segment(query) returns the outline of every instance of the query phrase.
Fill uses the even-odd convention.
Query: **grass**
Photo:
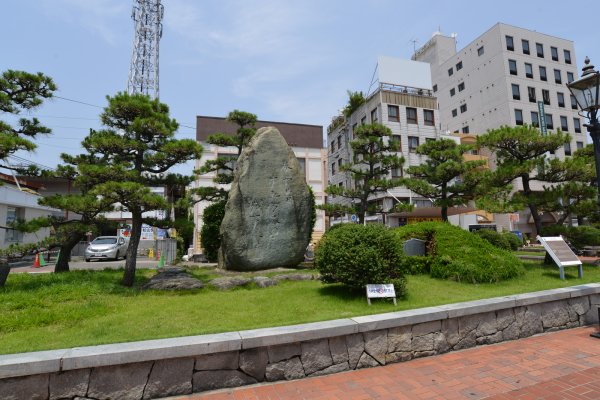
[[[149,270],[138,270],[136,288],[127,289],[119,285],[123,271],[74,271],[62,274],[11,274],[5,287],[0,289],[0,353],[5,354],[110,343],[213,333],[310,322],[424,307],[534,291],[600,281],[600,267],[584,265],[584,279],[577,279],[577,268],[566,268],[566,281],[559,280],[557,268],[526,261],[524,276],[494,284],[468,284],[431,278],[426,275],[408,276],[408,295],[395,306],[388,300],[376,300],[369,307],[362,292],[351,292],[339,285],[324,285],[317,281],[283,281],[278,286],[261,289],[252,287],[223,292],[208,288],[186,292],[141,291],[138,287],[156,272]],[[193,270],[194,275],[205,280],[216,276],[210,270]]]

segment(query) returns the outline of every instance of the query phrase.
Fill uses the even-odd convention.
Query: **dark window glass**
[[[536,98],[536,89],[533,87],[528,87],[528,97],[530,102],[534,103],[537,101]]]
[[[484,54],[484,47],[482,46],[477,49],[478,56],[480,56]]]
[[[574,74],[571,72],[567,72],[567,82],[570,83],[574,81]]]
[[[570,142],[568,142],[564,144],[565,157],[566,156],[571,156],[571,146]]]
[[[529,41],[523,39],[522,42],[522,47],[523,53],[528,55],[530,54]]]
[[[506,35],[508,36],[505,36],[506,42],[506,46],[507,50],[512,51],[514,51],[514,45],[513,38],[514,37]]]
[[[457,71],[461,70],[463,66],[462,61],[458,62],[456,65],[456,67],[455,65]]]
[[[374,123],[378,121],[378,112],[377,108],[376,108],[371,111],[371,123]]]
[[[564,50],[564,55],[565,63],[570,64],[571,64],[571,58],[570,51],[568,50]]]
[[[560,92],[557,92],[557,96],[558,104],[559,107],[565,107],[565,105],[564,94]]]
[[[539,117],[538,112],[531,111],[531,125],[535,127],[539,127]]]
[[[419,145],[419,139],[418,137],[410,136],[408,138],[409,151],[410,153],[414,153]]]
[[[551,47],[551,56],[553,61],[558,61],[558,49],[555,47]]]
[[[517,75],[517,65],[515,60],[509,60],[509,71],[511,75]]]
[[[532,65],[528,63],[525,63],[525,67],[526,77],[529,78],[533,78],[533,74]]]
[[[434,111],[432,110],[425,110],[427,109],[423,110],[424,116],[424,124],[429,126],[433,126],[435,125],[434,116]]]
[[[401,135],[392,135],[392,141],[398,142],[397,143],[399,150],[397,151],[401,151]]]
[[[570,95],[571,104],[571,108],[575,110],[579,109],[578,108],[577,102],[575,97],[572,95]]]
[[[462,113],[463,113],[467,111],[467,106],[466,104],[462,104],[460,107],[461,114]]]
[[[581,133],[581,127],[579,118],[575,118],[573,119],[574,127],[574,131],[577,133]]]
[[[554,71],[555,83],[560,84],[562,84],[561,71],[557,69],[554,69]]]
[[[407,123],[413,124],[417,124],[418,123],[417,118],[417,112],[416,108],[412,108],[408,107],[406,108],[407,118]]]
[[[458,113],[457,114],[457,109],[453,109],[452,112],[452,117],[456,117]]]
[[[543,81],[547,81],[546,68],[544,66],[540,66],[539,69],[540,75],[540,79]]]
[[[516,109],[514,110],[515,114],[515,121],[516,125],[523,125],[523,115],[522,110],[518,109]]]
[[[339,149],[343,148],[342,147],[342,136],[340,136],[337,138],[338,148]]]
[[[464,82],[461,82],[458,86],[458,88],[459,92],[463,91],[465,89],[465,85]]]
[[[520,100],[520,92],[519,85],[515,84],[512,84],[512,96],[514,100]]]
[[[540,43],[536,43],[536,46],[537,56],[541,58],[544,58],[544,52],[543,45]]]
[[[547,129],[552,129],[554,128],[553,123],[553,118],[552,114],[547,114],[545,115],[546,121],[546,125]]]
[[[336,174],[336,165],[337,164],[333,163],[331,165],[331,174],[334,175]]]
[[[453,89],[450,89],[450,95],[451,97],[455,95],[455,88],[451,88]]]
[[[434,85],[433,86],[433,92],[437,92],[437,84],[436,84]]]
[[[451,76],[453,75],[453,68],[449,68],[448,71],[448,75]]]
[[[567,130],[568,132],[568,126],[567,117],[565,116],[560,116],[561,130],[566,132]]]
[[[576,143],[577,149],[582,149],[584,147],[584,143],[580,141],[577,141]]]
[[[542,95],[543,101],[545,105],[550,105],[550,94],[549,90],[542,89]]]
[[[361,118],[361,125],[365,125],[366,123],[366,116],[365,116]]]
[[[462,133],[469,133],[469,126],[466,126],[462,128]]]
[[[390,121],[399,122],[399,107],[394,105],[388,105],[388,120]]]

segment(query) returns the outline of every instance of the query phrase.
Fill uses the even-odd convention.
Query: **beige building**
[[[438,32],[412,56],[414,60],[430,63],[433,90],[438,100],[442,131],[480,134],[503,125],[513,126],[527,124],[538,126],[544,132],[550,133],[558,129],[569,133],[573,140],[550,157],[568,157],[577,149],[585,146],[587,141],[585,132],[582,127],[583,122],[577,112],[577,106],[565,84],[578,78],[574,46],[572,41],[504,24],[498,23],[460,50],[456,51],[456,35],[445,36]],[[508,216],[497,216],[497,222],[504,228],[531,232],[530,214],[526,211],[509,221]],[[552,223],[556,220],[553,215],[543,215],[544,222]]]
[[[325,189],[327,182],[326,162],[327,158],[326,149],[323,148],[323,127],[318,125],[299,124],[267,121],[257,121],[256,128],[272,126],[278,129],[294,152],[304,172],[307,184],[312,188],[317,206],[325,202]],[[203,146],[203,153],[201,159],[196,160],[196,169],[200,168],[206,161],[228,156],[237,157],[237,148],[231,147],[221,147],[209,144],[205,141],[209,136],[218,132],[233,135],[236,131],[238,125],[228,122],[225,118],[198,116],[196,125],[197,139]],[[202,219],[203,211],[211,203],[205,202],[199,202],[194,205],[194,219],[196,230],[194,237],[194,253],[198,254],[202,252],[200,241],[200,231],[203,224]],[[314,241],[319,241],[325,230],[325,217],[323,211],[317,209],[317,217],[312,237]],[[195,187],[201,187],[214,186],[214,173],[209,173],[198,177],[194,183]],[[229,185],[218,185],[227,189]]]

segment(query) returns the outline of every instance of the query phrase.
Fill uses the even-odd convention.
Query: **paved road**
[[[101,270],[107,268],[116,269],[124,267],[125,263],[125,260],[119,260],[117,261],[93,261],[89,262],[81,261],[71,261],[69,264],[71,270],[77,270],[88,269]],[[54,268],[54,263],[48,263],[45,267],[34,268],[32,264],[21,266],[11,268],[11,273],[44,273],[53,272]],[[136,265],[139,268],[158,268],[158,261],[145,258],[138,258]]]
[[[260,384],[232,390],[223,390],[210,393],[175,397],[170,400],[301,400],[359,400],[375,399],[422,400],[428,399],[445,400],[472,399],[501,400],[516,400],[539,399],[547,400],[600,399],[600,340],[589,336],[596,328],[586,327],[544,334],[533,337],[434,356],[385,366],[342,373],[327,376],[273,384]]]

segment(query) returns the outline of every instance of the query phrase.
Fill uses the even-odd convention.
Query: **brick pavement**
[[[335,400],[384,399],[413,400],[429,399],[452,400],[461,399],[518,400],[541,399],[545,400],[600,399],[600,340],[588,336],[597,328],[587,327],[556,332],[499,344],[486,346],[374,368],[360,370],[294,381],[256,385],[172,398],[180,400]]]

